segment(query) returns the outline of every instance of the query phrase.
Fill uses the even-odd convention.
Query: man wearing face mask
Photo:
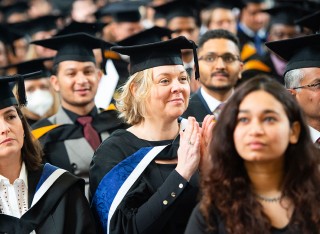
[[[10,74],[14,69],[14,73],[21,74],[29,73],[41,70],[42,71],[42,75],[35,78],[25,80],[25,85],[27,100],[28,101],[27,106],[22,108],[22,110],[26,117],[29,124],[31,125],[41,119],[49,117],[56,113],[60,104],[57,95],[52,88],[49,80],[50,74],[49,70],[45,67],[45,63],[53,58],[42,58],[26,61],[21,63],[10,65],[7,68]]]

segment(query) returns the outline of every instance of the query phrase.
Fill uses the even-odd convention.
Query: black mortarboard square
[[[183,65],[182,57],[181,52],[182,49],[193,49],[195,64],[196,68],[195,70],[197,79],[199,76],[199,72],[197,56],[196,51],[196,46],[194,42],[189,40],[182,36],[176,38],[164,41],[146,44],[133,46],[117,46],[111,47],[111,50],[115,51],[121,54],[128,55],[130,56],[130,71],[129,71],[131,75],[135,73],[149,68],[166,65]]]
[[[310,29],[315,33],[319,33],[320,31],[320,11],[318,11],[300,18],[295,21],[295,23],[303,27],[306,27]]]
[[[63,29],[59,30],[55,36],[67,35],[68,34],[81,33],[79,32],[87,33],[91,35],[94,35],[102,31],[103,27],[107,25],[104,23],[97,23],[99,22],[94,23],[82,22],[72,21],[72,22],[65,26]]]
[[[98,38],[88,34],[84,33],[73,33],[75,34],[70,34],[58,36],[42,40],[34,41],[30,43],[38,45],[51,49],[58,51],[54,59],[54,65],[55,65],[63,61],[69,60],[74,61],[85,62],[90,61],[95,63],[95,57],[93,53],[93,49],[101,49],[102,54],[104,54],[104,51],[115,44],[110,43]]]
[[[117,2],[113,2],[107,5],[103,8],[103,14],[108,14],[112,15],[114,21],[117,22],[139,22],[141,18],[141,13],[140,15],[139,8],[143,5],[145,5],[145,2],[141,1],[121,1]]]
[[[123,40],[117,42],[118,45],[123,46],[130,46],[144,44],[157,42],[162,41],[162,38],[165,37],[171,38],[171,33],[172,35],[173,31],[167,28],[155,26],[154,27],[147,29],[128,37]]]
[[[159,5],[154,7],[155,11],[165,16],[166,20],[169,21],[174,18],[177,17],[193,17],[197,19],[199,11],[198,7],[198,3],[196,1],[186,0],[177,0],[173,1],[170,1],[164,4]]]
[[[275,0],[275,4],[281,4],[286,3],[284,4],[290,3],[288,4],[293,4],[303,9],[310,11],[310,13],[315,11],[320,10],[320,2],[317,0]]]
[[[285,73],[291,70],[299,68],[314,67],[320,67],[320,34],[313,35],[305,36],[291,39],[269,42],[265,44],[272,52],[276,54],[287,62]]]
[[[22,34],[15,31],[10,28],[8,24],[0,24],[0,42],[1,40],[4,44],[8,45],[12,44],[15,40],[22,38],[23,36]]]
[[[41,58],[30,60],[15,64],[11,64],[3,68],[0,68],[1,69],[7,70],[8,69],[15,68],[15,73],[19,74],[32,73],[37,71],[41,71],[41,74],[38,76],[33,76],[25,78],[25,80],[33,79],[37,79],[45,77],[50,77],[51,73],[47,67],[45,66],[45,62],[53,59],[53,57],[49,57],[47,58]]]
[[[27,21],[10,24],[9,25],[15,30],[21,33],[26,34],[31,36],[36,33],[42,31],[50,31],[57,28],[57,22],[56,24],[57,19],[61,16],[55,15],[45,15],[47,16],[43,16],[33,19]]]
[[[242,0],[217,0],[211,1],[213,0],[208,0],[206,3],[206,8],[211,9],[218,8],[229,9],[231,10],[235,8],[242,9],[244,6],[244,4]]]
[[[15,53],[15,48],[13,44],[13,42],[21,38],[23,38],[23,35],[9,28],[10,27],[6,24],[0,24],[0,41],[1,41],[7,46],[8,46],[13,53],[14,55]]]
[[[12,14],[17,13],[22,13],[26,12],[29,8],[29,5],[27,1],[18,1],[14,3],[9,5],[3,6],[0,7],[0,10],[3,14],[5,19],[9,18]]]
[[[15,105],[24,105],[27,103],[25,91],[24,80],[25,78],[33,76],[38,76],[40,72],[34,72],[36,73],[23,74],[19,74],[11,76],[0,76],[0,109]],[[9,84],[13,82],[17,82],[17,96],[18,98],[16,99],[12,91],[12,86]]]
[[[256,3],[256,4],[260,3],[264,3],[267,1],[265,0],[244,0],[243,2],[245,5],[249,3]]]
[[[276,4],[274,7],[267,9],[261,11],[270,14],[270,24],[281,24],[294,26],[295,25],[295,20],[309,13],[308,11],[304,9],[293,4],[285,3],[281,3],[283,4]]]

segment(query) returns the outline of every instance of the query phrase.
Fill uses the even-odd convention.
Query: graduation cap
[[[153,7],[155,11],[164,16],[168,22],[174,18],[177,17],[193,17],[197,19],[197,18],[199,14],[198,9],[198,4],[196,1],[186,0],[178,0],[174,1],[170,1],[164,4],[163,4]]]
[[[7,24],[0,24],[0,41],[2,41],[5,45],[9,47],[15,56],[15,48],[13,44],[13,42],[21,38],[23,38],[23,35],[17,32],[12,30]]]
[[[99,32],[101,32],[104,26],[106,26],[106,23],[101,23],[95,22],[97,23],[92,23],[82,22],[72,21],[72,22],[65,26],[63,29],[59,30],[55,36],[59,36],[64,35],[77,33],[82,32],[92,35],[94,35]]]
[[[0,10],[3,14],[5,21],[13,14],[18,13],[25,13],[29,9],[29,5],[27,1],[18,1],[14,3],[9,5],[3,6],[0,7]]]
[[[211,9],[220,8],[227,9],[231,10],[235,8],[242,9],[245,5],[242,0],[217,0],[211,1],[213,0],[209,0],[204,4],[206,4],[206,8]]]
[[[296,20],[295,19],[295,23],[303,27],[306,27],[312,30],[314,34],[315,33],[319,33],[320,31],[320,10],[318,11],[300,18]]]
[[[24,105],[27,103],[26,96],[25,92],[24,79],[34,76],[37,76],[41,73],[37,72],[33,72],[35,73],[22,74],[18,74],[10,76],[0,76],[0,109],[15,105]],[[17,100],[13,93],[10,84],[10,83],[15,82],[17,83],[17,94],[18,97]]]
[[[254,4],[264,3],[267,1],[265,0],[245,0],[242,2],[246,5],[250,3],[256,3]]]
[[[195,72],[195,76],[197,80],[199,77],[199,69],[197,56],[196,51],[196,47],[197,47],[193,41],[187,39],[183,36],[179,36],[179,37],[164,41],[146,44],[141,45],[129,46],[117,46],[111,47],[111,50],[115,51],[121,54],[128,55],[130,56],[130,71],[129,71],[131,75],[135,73],[149,68],[166,65],[183,65],[182,57],[181,52],[182,49],[193,49],[195,64],[196,67]]]
[[[284,4],[290,3],[288,4],[293,4],[301,8],[311,11],[315,11],[320,10],[320,2],[317,0],[276,0],[275,3],[276,4],[281,4],[286,3]]]
[[[143,5],[145,5],[145,2],[141,1],[121,1],[117,2],[113,2],[109,4],[108,4],[100,11],[100,15],[104,14],[105,15],[112,15],[114,21],[117,22],[139,22],[141,18],[141,13],[140,15],[139,8]]]
[[[110,43],[98,38],[88,34],[84,33],[73,33],[75,34],[70,34],[58,36],[54,36],[54,37],[42,40],[32,41],[31,43],[45,47],[57,51],[57,53],[54,59],[54,65],[56,65],[63,61],[71,60],[74,61],[85,62],[90,61],[96,63],[95,58],[93,53],[93,49],[101,49],[102,55],[104,54],[104,51],[115,44]]]
[[[5,67],[1,68],[2,69],[7,70],[13,68],[15,68],[15,73],[22,74],[28,73],[32,73],[36,71],[41,71],[41,74],[38,76],[34,76],[26,77],[25,80],[32,79],[37,79],[45,77],[50,77],[51,73],[47,67],[45,66],[45,62],[48,61],[53,60],[53,57],[48,57],[46,58],[41,58],[30,60],[15,64],[11,64]]]
[[[262,10],[262,12],[265,12],[271,15],[270,20],[270,25],[275,24],[281,24],[294,26],[295,25],[295,20],[300,17],[309,13],[310,12],[306,10],[293,4],[285,3],[281,3],[283,4],[276,4],[274,7],[267,9]]]
[[[316,67],[320,67],[320,43],[319,45],[320,38],[320,34],[316,34],[314,35],[304,36],[285,40],[275,41],[265,43],[266,46],[274,53],[283,59],[287,62],[285,73],[291,70],[299,68]]]
[[[57,28],[57,22],[56,24],[57,19],[61,17],[60,15],[47,15],[45,16],[37,17],[37,18],[26,21],[10,24],[9,24],[13,29],[17,31],[28,35],[31,36],[36,33],[42,31],[50,31]]]
[[[167,28],[155,26],[153,27],[145,30],[128,37],[123,40],[117,42],[118,45],[123,46],[130,46],[144,44],[157,42],[162,41],[162,38],[165,37],[171,38],[171,33],[172,35],[173,31]]]

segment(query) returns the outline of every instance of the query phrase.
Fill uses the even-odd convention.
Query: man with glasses
[[[243,65],[239,58],[240,51],[239,48],[239,42],[236,36],[227,30],[220,29],[216,30],[210,30],[201,36],[199,41],[198,48],[199,67],[201,88],[197,92],[192,95],[188,108],[183,115],[184,117],[193,116],[199,121],[202,121],[207,114],[213,114],[217,117],[223,104],[232,94],[237,81],[241,78],[241,73]]]
[[[306,116],[310,129],[312,140],[320,145],[320,47],[319,42],[320,38],[320,34],[316,34],[314,35],[306,36],[290,39],[266,43],[266,45],[269,49],[287,62],[284,77],[286,87],[296,98]]]

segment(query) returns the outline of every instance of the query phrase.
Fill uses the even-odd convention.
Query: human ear
[[[296,96],[297,91],[294,89],[286,89],[292,94],[290,95]]]
[[[50,77],[50,81],[51,85],[56,92],[59,92],[60,90],[58,79],[59,78],[55,75],[53,75]]]
[[[292,125],[290,131],[289,142],[292,144],[296,144],[298,142],[301,130],[301,126],[299,122],[295,121]]]

